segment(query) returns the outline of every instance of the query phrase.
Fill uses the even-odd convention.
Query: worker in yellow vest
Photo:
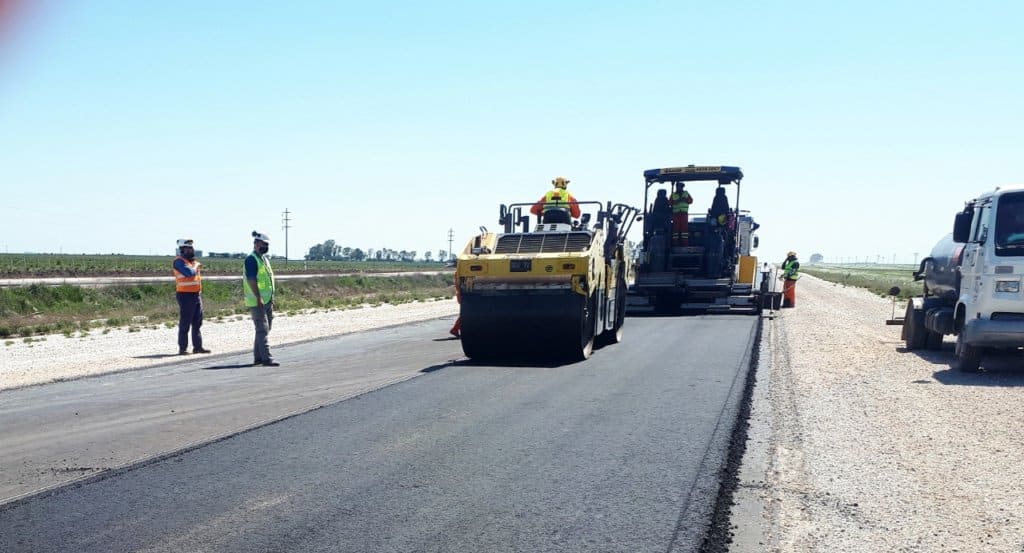
[[[798,261],[796,252],[790,251],[781,266],[783,273],[779,278],[784,280],[783,297],[782,308],[791,308],[795,307],[796,293],[796,283],[800,276],[799,269],[800,265]]]
[[[692,196],[684,189],[685,182],[677,182],[675,185],[675,190],[669,198],[672,209],[672,222],[673,246],[688,246],[688,213],[689,207],[693,200]]]
[[[250,308],[255,327],[254,351],[254,365],[271,366],[280,366],[278,362],[274,361],[269,350],[268,335],[272,327],[273,315],[273,303],[275,288],[274,277],[268,255],[270,238],[266,235],[253,230],[254,248],[244,262],[243,286],[246,306]]]
[[[570,181],[564,177],[559,176],[551,181],[554,188],[547,193],[531,207],[531,213],[540,216],[544,215],[553,210],[567,210],[573,219],[581,217],[581,211],[577,201],[567,190],[567,186]],[[563,221],[568,224],[571,221]]]
[[[204,314],[201,293],[202,289],[201,274],[202,263],[195,260],[194,240],[190,239],[178,239],[177,244],[177,256],[171,265],[176,284],[176,298],[179,305],[179,320],[178,335],[179,355],[188,355],[189,334],[192,338],[193,353],[212,353],[203,347],[201,330]]]

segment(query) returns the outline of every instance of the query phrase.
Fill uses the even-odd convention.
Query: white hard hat
[[[269,244],[270,240],[269,236],[254,230],[252,233],[254,240],[258,240]]]
[[[194,241],[191,239],[178,239],[177,242],[177,247],[181,248],[182,247],[194,247],[193,244]]]

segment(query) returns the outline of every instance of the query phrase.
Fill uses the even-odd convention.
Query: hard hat
[[[787,253],[787,257],[797,257],[797,256],[796,252],[792,251],[790,251]]]
[[[567,185],[570,181],[564,177],[560,176],[552,180],[552,183],[555,187],[565,189],[567,188]]]
[[[254,230],[252,233],[254,240],[258,240],[269,244],[270,240],[269,236]]]
[[[178,239],[176,244],[178,248],[185,247],[193,247],[193,240],[191,239]]]

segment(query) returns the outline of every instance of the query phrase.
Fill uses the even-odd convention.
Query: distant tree
[[[820,263],[824,260],[824,259],[823,255],[818,253],[817,253],[810,255],[809,262],[813,264]]]
[[[428,250],[424,254],[424,261],[428,263],[432,261],[432,252]]]
[[[352,260],[357,261],[361,261],[365,259],[366,255],[361,248],[355,248],[350,255]]]
[[[415,261],[416,258],[418,253],[417,251],[413,250],[414,251],[408,251],[407,253],[407,257],[404,259],[407,261]]]
[[[447,258],[447,253],[446,251],[442,249],[443,250],[438,250],[438,259],[440,262],[444,262]]]
[[[347,246],[342,248],[341,249],[341,256],[344,258],[350,258],[352,254],[352,248]]]
[[[384,259],[384,253],[383,249],[379,249],[376,253],[376,258],[377,260],[381,260]]]
[[[310,248],[309,252],[306,256],[306,260],[319,260],[324,258],[323,249],[323,245],[318,243]]]
[[[330,258],[336,256],[337,252],[336,250],[337,248],[335,241],[332,239],[328,239],[323,244],[322,251],[324,258]]]

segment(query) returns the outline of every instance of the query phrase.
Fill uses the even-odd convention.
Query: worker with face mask
[[[279,366],[278,362],[274,361],[269,350],[268,335],[272,327],[273,315],[273,302],[275,287],[274,278],[268,255],[269,247],[269,236],[253,230],[254,245],[253,252],[245,259],[243,286],[246,306],[250,309],[255,326],[254,353],[254,365],[271,366]]]
[[[181,239],[176,242],[178,255],[172,263],[172,268],[176,284],[176,298],[179,305],[179,320],[178,337],[179,355],[188,355],[189,334],[192,338],[193,353],[212,353],[203,347],[201,328],[204,315],[201,294],[202,287],[201,278],[201,263],[195,260],[194,240],[190,239]]]

